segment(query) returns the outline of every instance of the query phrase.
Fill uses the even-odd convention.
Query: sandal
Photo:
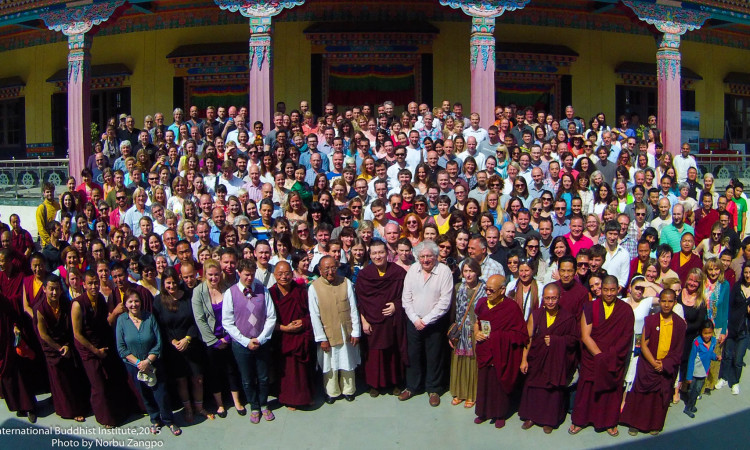
[[[75,416],[73,420],[80,423],[85,422],[85,417],[81,416],[77,416],[76,418]]]
[[[455,406],[463,402],[463,400],[462,400],[457,397],[453,397],[452,402],[451,400],[451,405]]]
[[[215,414],[209,412],[204,409],[203,409],[199,411],[198,410],[198,414],[205,416],[208,420],[215,420]]]
[[[161,429],[161,425],[157,424],[152,424],[150,427],[150,432],[154,435],[156,435],[160,433]]]
[[[464,404],[464,408],[472,408],[474,407],[476,402],[471,400],[466,400]]]
[[[173,435],[175,436],[179,436],[183,433],[182,432],[181,428],[177,425],[173,423],[169,425],[169,428]]]
[[[568,430],[568,433],[571,435],[575,435],[579,433],[583,428],[575,425],[571,425]]]
[[[268,409],[264,409],[262,412],[262,414],[263,418],[267,421],[273,421],[275,418],[275,416],[272,411]]]
[[[607,429],[607,432],[610,436],[615,437],[619,436],[619,430],[616,428],[609,428],[611,429]]]

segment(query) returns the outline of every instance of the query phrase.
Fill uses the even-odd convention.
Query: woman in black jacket
[[[720,371],[720,379],[715,388],[719,389],[727,384],[731,387],[733,395],[738,395],[740,391],[739,384],[746,351],[750,342],[750,262],[745,262],[742,269],[741,282],[737,283],[731,291],[728,318],[727,332]]]

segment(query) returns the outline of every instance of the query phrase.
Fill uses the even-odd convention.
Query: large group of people
[[[671,403],[684,402],[684,413],[695,418],[699,397],[728,386],[736,396],[750,336],[750,239],[747,235],[747,202],[739,179],[717,193],[710,172],[702,177],[686,143],[679,155],[665,154],[654,116],[642,125],[636,116],[622,116],[610,127],[602,112],[584,122],[569,105],[563,118],[533,108],[497,107],[493,125],[484,130],[476,113],[464,117],[462,104],[445,101],[437,108],[411,102],[399,116],[392,101],[338,110],[330,103],[317,119],[304,100],[292,112],[279,102],[271,131],[248,121],[248,108],[190,108],[188,119],[178,107],[168,127],[161,112],[147,118],[139,131],[132,116],[113,117],[80,175],[80,184],[72,176],[61,193],[47,183],[36,214],[38,237],[32,237],[15,214],[0,231],[0,391],[9,409],[36,422],[36,394],[50,391],[57,415],[82,423],[91,412],[103,427],[117,427],[135,413],[148,413],[155,434],[165,427],[180,435],[173,410],[179,407],[182,423],[227,417],[229,407],[255,424],[275,419],[269,397],[291,410],[310,409],[321,393],[325,403],[356,400],[358,380],[370,396],[394,395],[402,402],[423,393],[435,408],[447,390],[452,405],[474,410],[477,425],[490,420],[499,429],[517,409],[523,430],[537,426],[551,434],[571,413],[570,435],[590,426],[617,437],[620,423],[632,434],[661,432]]]

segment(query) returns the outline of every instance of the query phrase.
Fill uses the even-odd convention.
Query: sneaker
[[[715,390],[719,390],[726,386],[727,385],[727,381],[723,379],[719,379],[719,381],[715,384],[714,388]]]
[[[739,395],[740,391],[740,387],[739,384],[735,384],[731,389],[733,395]]]

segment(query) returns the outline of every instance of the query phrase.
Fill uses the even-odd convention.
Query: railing
[[[4,198],[23,199],[36,198],[41,199],[41,187],[44,182],[49,182],[56,186],[64,186],[68,177],[69,165],[69,159],[39,159],[4,160],[0,161],[0,199]]]
[[[700,172],[705,173],[710,172],[718,179],[745,178],[750,179],[750,155],[731,153],[713,153],[711,154],[701,154],[695,155]]]

